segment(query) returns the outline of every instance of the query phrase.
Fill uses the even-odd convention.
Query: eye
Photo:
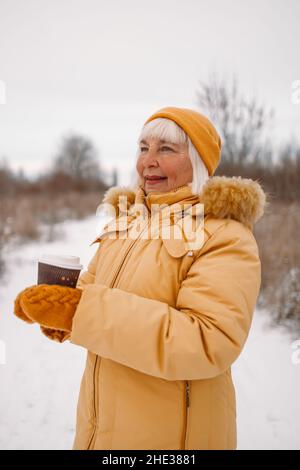
[[[171,148],[167,146],[163,146],[162,145],[161,150],[166,149],[168,150],[166,151],[173,151],[171,152],[175,151]],[[147,150],[147,147],[140,147],[140,152],[144,152],[142,151]]]

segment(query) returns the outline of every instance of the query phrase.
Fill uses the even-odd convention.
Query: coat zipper
[[[186,440],[188,421],[188,413],[190,405],[190,385],[189,381],[185,381],[184,402],[184,425],[182,443],[182,450],[186,449]]]
[[[94,410],[95,423],[94,425],[92,434],[90,438],[89,443],[87,447],[87,450],[89,450],[93,440],[96,430],[96,399],[97,401],[96,386],[95,380],[96,374],[96,370],[98,363],[97,358],[98,360],[98,356],[97,355],[94,363],[93,376],[93,382],[94,398],[93,402]],[[101,362],[100,360],[99,363]]]
[[[98,389],[97,385],[98,381],[96,379],[97,374],[96,371],[98,363],[101,362],[101,357],[98,362],[99,356],[97,354],[96,356],[93,373],[93,378],[94,400],[94,418],[95,422],[92,434],[88,445],[86,450],[90,450],[93,442],[96,431],[97,421],[97,407],[98,393]],[[110,288],[114,287],[119,274],[121,270],[124,266],[124,263],[127,257],[133,246],[145,231],[145,227],[147,229],[149,225],[149,218],[147,224],[136,239],[134,239],[127,249],[122,261],[119,266],[110,285]],[[101,367],[99,366],[98,370]]]

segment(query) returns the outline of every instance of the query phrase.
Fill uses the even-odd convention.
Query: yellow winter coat
[[[124,226],[119,224],[119,238],[110,238],[109,223],[94,243],[100,243],[86,271],[81,274],[77,286],[83,290],[73,321],[70,341],[87,349],[86,365],[81,384],[78,404],[76,433],[73,449],[236,449],[237,444],[235,391],[231,376],[231,366],[241,352],[248,335],[261,283],[261,266],[257,244],[253,232],[253,224],[262,216],[267,197],[258,182],[238,177],[215,176],[209,179],[198,196],[194,196],[187,185],[165,193],[150,193],[146,196],[142,188],[132,193],[128,188],[114,187],[109,189],[103,201],[117,208],[117,221],[124,215],[118,204],[118,196],[125,195],[128,199],[127,207],[132,227],[141,222],[140,215],[134,208],[141,202],[149,213],[153,203],[176,208],[173,224],[186,215],[182,208],[182,204],[204,203],[204,221],[203,242],[198,249],[190,250],[184,239],[166,238],[121,237]],[[150,217],[139,233],[146,233]]]

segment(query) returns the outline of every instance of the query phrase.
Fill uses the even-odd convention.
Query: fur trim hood
[[[261,218],[268,203],[266,199],[266,194],[259,183],[251,179],[239,177],[215,176],[209,178],[203,186],[202,190],[199,194],[199,202],[204,203],[204,215],[210,214],[214,218],[230,218],[240,222],[252,229],[254,224]],[[122,195],[127,196],[127,210],[135,203],[136,194],[131,188],[124,186],[115,186],[108,189],[104,195],[102,202],[113,205],[118,216],[118,210],[119,197]]]

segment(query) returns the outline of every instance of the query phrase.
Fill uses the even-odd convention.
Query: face
[[[168,191],[191,182],[193,175],[192,165],[188,153],[188,146],[186,143],[182,144],[174,144],[160,141],[155,138],[142,140],[139,146],[139,156],[136,164],[136,168],[139,175],[140,183],[147,194],[152,191]]]

